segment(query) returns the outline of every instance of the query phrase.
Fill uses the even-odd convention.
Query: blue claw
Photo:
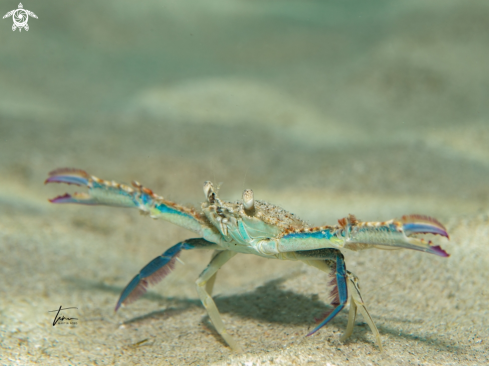
[[[429,224],[415,223],[409,223],[403,225],[403,229],[407,236],[418,233],[423,233],[423,234],[427,233],[440,235],[446,237],[448,237],[448,233],[443,229]]]
[[[433,218],[427,216],[421,215],[407,215],[402,217],[401,221],[403,224],[403,229],[406,235],[408,236],[419,233],[421,234],[428,233],[433,234],[440,235],[449,239],[449,236],[445,227],[437,220]]]
[[[48,200],[52,203],[58,204],[63,203],[73,203],[89,205],[97,205],[98,203],[87,194],[83,193],[74,193],[73,196],[69,194],[66,193],[65,195],[56,197],[52,199]]]
[[[62,183],[73,184],[81,186],[87,186],[89,181],[89,175],[85,171],[78,169],[66,168],[62,168],[49,172],[50,178],[46,179],[45,184],[50,183]]]
[[[46,179],[45,184],[48,183],[62,183],[73,184],[81,186],[83,185],[87,185],[88,181],[88,180],[82,177],[72,176],[67,176],[59,175],[61,176],[56,176],[50,177]]]
[[[67,168],[62,168],[49,172],[50,177],[45,180],[45,184],[50,183],[61,183],[72,184],[80,186],[88,186],[90,177],[85,171],[79,169]],[[86,204],[91,205],[96,204],[96,201],[89,196],[88,194],[84,193],[74,193],[73,195],[67,194],[48,200],[52,203],[73,203]]]

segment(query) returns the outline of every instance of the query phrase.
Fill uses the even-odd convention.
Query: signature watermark
[[[10,17],[14,18],[13,19],[13,23],[12,30],[14,31],[18,28],[20,33],[23,27],[27,32],[29,29],[28,22],[29,16],[33,17],[37,19],[37,15],[31,11],[24,9],[22,3],[19,3],[18,8],[11,11],[4,15],[3,19]]]
[[[63,315],[60,316],[60,312],[65,310],[74,309],[79,309],[76,307],[70,307],[64,308],[63,309],[61,305],[60,306],[57,310],[47,311],[50,312],[56,312],[56,314],[53,321],[53,326],[57,325],[58,324],[65,324],[76,325],[77,323],[78,318],[72,317],[66,317]]]

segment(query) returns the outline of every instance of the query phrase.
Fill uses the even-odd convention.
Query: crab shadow
[[[323,319],[325,313],[330,311],[332,307],[317,299],[317,295],[307,296],[283,289],[282,284],[289,278],[283,277],[269,281],[250,292],[221,296],[217,295],[213,297],[218,308],[221,313],[227,313],[241,317],[271,323],[305,326],[304,335],[316,325],[317,321]],[[144,295],[143,298],[165,304],[165,309],[151,312],[124,321],[125,325],[168,318],[196,308],[203,308],[200,299],[194,299],[175,297],[166,297],[151,292]],[[459,348],[455,343],[442,340],[437,333],[424,333],[424,337],[413,333],[409,334],[400,332],[398,327],[393,327],[382,324],[376,324],[381,334],[388,334],[393,337],[417,342],[421,342],[438,348],[442,347],[446,352],[458,352]],[[119,295],[124,288],[71,277],[64,279],[82,290],[96,290],[113,293]],[[345,343],[360,342],[371,344],[367,335],[370,331],[367,324],[357,319],[353,334]],[[343,311],[328,324],[342,331],[347,327],[348,313]],[[371,316],[386,323],[422,323],[422,320],[383,316]],[[222,342],[221,338],[217,333],[208,318],[204,315],[202,324],[212,332],[218,340]]]
[[[280,285],[288,279],[284,277],[266,282],[264,285],[257,287],[254,291],[241,294],[225,295],[214,295],[213,298],[221,313],[229,313],[240,317],[261,320],[265,322],[298,325],[315,325],[315,320],[332,308],[328,305],[310,296],[301,295],[288,290],[283,290]],[[199,298],[193,299],[177,297],[165,297],[150,291],[141,297],[145,299],[165,304],[166,309],[154,312],[126,321],[125,324],[143,320],[147,318],[166,317],[170,309],[173,314],[192,308],[203,307]],[[113,293],[119,296],[123,288],[72,277],[64,280],[83,290],[96,290]]]

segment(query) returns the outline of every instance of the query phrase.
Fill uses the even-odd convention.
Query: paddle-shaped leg
[[[220,247],[213,243],[207,241],[201,238],[196,238],[183,241],[173,246],[163,253],[162,255],[155,258],[144,267],[130,282],[123,291],[119,299],[115,308],[116,312],[121,305],[127,305],[135,301],[145,293],[150,285],[154,285],[160,281],[169,274],[174,267],[176,259],[182,250],[199,249],[215,249]]]
[[[241,352],[241,348],[226,330],[223,322],[217,307],[211,296],[207,291],[207,289],[212,290],[212,286],[207,287],[207,284],[214,281],[216,272],[230,259],[238,253],[227,250],[217,253],[212,259],[208,266],[199,277],[196,282],[197,290],[203,304],[206,309],[211,320],[216,330],[222,337],[225,341],[234,351]]]

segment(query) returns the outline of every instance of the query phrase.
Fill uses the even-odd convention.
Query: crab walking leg
[[[196,282],[197,290],[203,305],[204,305],[213,324],[217,331],[225,341],[234,351],[238,352],[242,351],[240,347],[232,337],[227,332],[217,307],[210,294],[206,291],[207,283],[214,280],[217,271],[230,259],[238,253],[227,250],[226,251],[222,251],[215,255],[205,270],[200,275]]]
[[[161,255],[155,258],[150,262],[130,281],[121,294],[115,308],[115,312],[119,309],[121,305],[127,305],[135,301],[145,293],[150,285],[155,285],[168,275],[172,270],[178,257],[182,250],[199,249],[214,249],[219,246],[200,238],[184,240],[183,241],[173,246],[167,250]]]
[[[360,291],[358,278],[351,272],[347,271],[348,286],[348,290],[350,295],[350,310],[347,328],[344,334],[339,340],[344,341],[352,334],[357,308],[362,315],[364,319],[368,324],[372,332],[376,336],[376,341],[381,351],[383,350],[379,332],[372,319],[362,298]]]
[[[188,208],[167,200],[137,182],[132,183],[133,187],[111,181],[107,181],[90,175],[81,169],[63,168],[49,172],[49,177],[44,183],[62,183],[88,187],[88,193],[81,193],[67,194],[51,199],[50,202],[55,204],[70,203],[89,205],[102,205],[120,207],[137,208],[143,213],[148,214],[153,218],[160,218],[185,228],[191,230],[200,235],[213,239],[210,230],[206,230],[201,217],[194,209]]]
[[[382,345],[379,333],[371,317],[361,296],[358,278],[351,272],[347,271],[342,254],[337,249],[324,249],[322,250],[316,250],[302,251],[291,253],[282,253],[291,259],[300,260],[307,264],[315,267],[330,274],[333,278],[330,284],[335,286],[331,293],[333,300],[332,304],[336,306],[315,329],[308,334],[308,336],[313,334],[330,321],[341,311],[349,299],[350,304],[350,309],[348,323],[346,330],[340,340],[344,341],[352,334],[357,311],[357,309],[360,311],[375,337],[380,350],[382,350]]]
[[[307,336],[313,335],[315,333],[321,328],[332,320],[345,306],[348,300],[348,290],[346,280],[346,269],[343,256],[340,251],[337,251],[335,261],[327,260],[301,260],[306,263],[328,273],[333,274],[332,284],[336,284],[336,288],[334,288],[331,294],[334,298],[332,303],[335,307],[312,331],[307,334]],[[334,269],[334,272],[331,270]]]
[[[217,271],[207,282],[205,287],[205,291],[211,296],[212,296],[213,289],[215,282],[217,274]]]
[[[205,289],[207,293],[211,296],[212,296],[213,289],[217,275],[217,272],[215,272],[213,276],[209,278],[209,279],[206,284]],[[213,254],[211,261],[217,254],[218,254],[222,251],[219,250],[216,250]]]
[[[347,327],[343,335],[341,336],[340,341],[344,342],[345,341],[350,337],[353,332],[354,324],[356,317],[357,311],[357,307],[355,301],[350,301],[350,308]]]

